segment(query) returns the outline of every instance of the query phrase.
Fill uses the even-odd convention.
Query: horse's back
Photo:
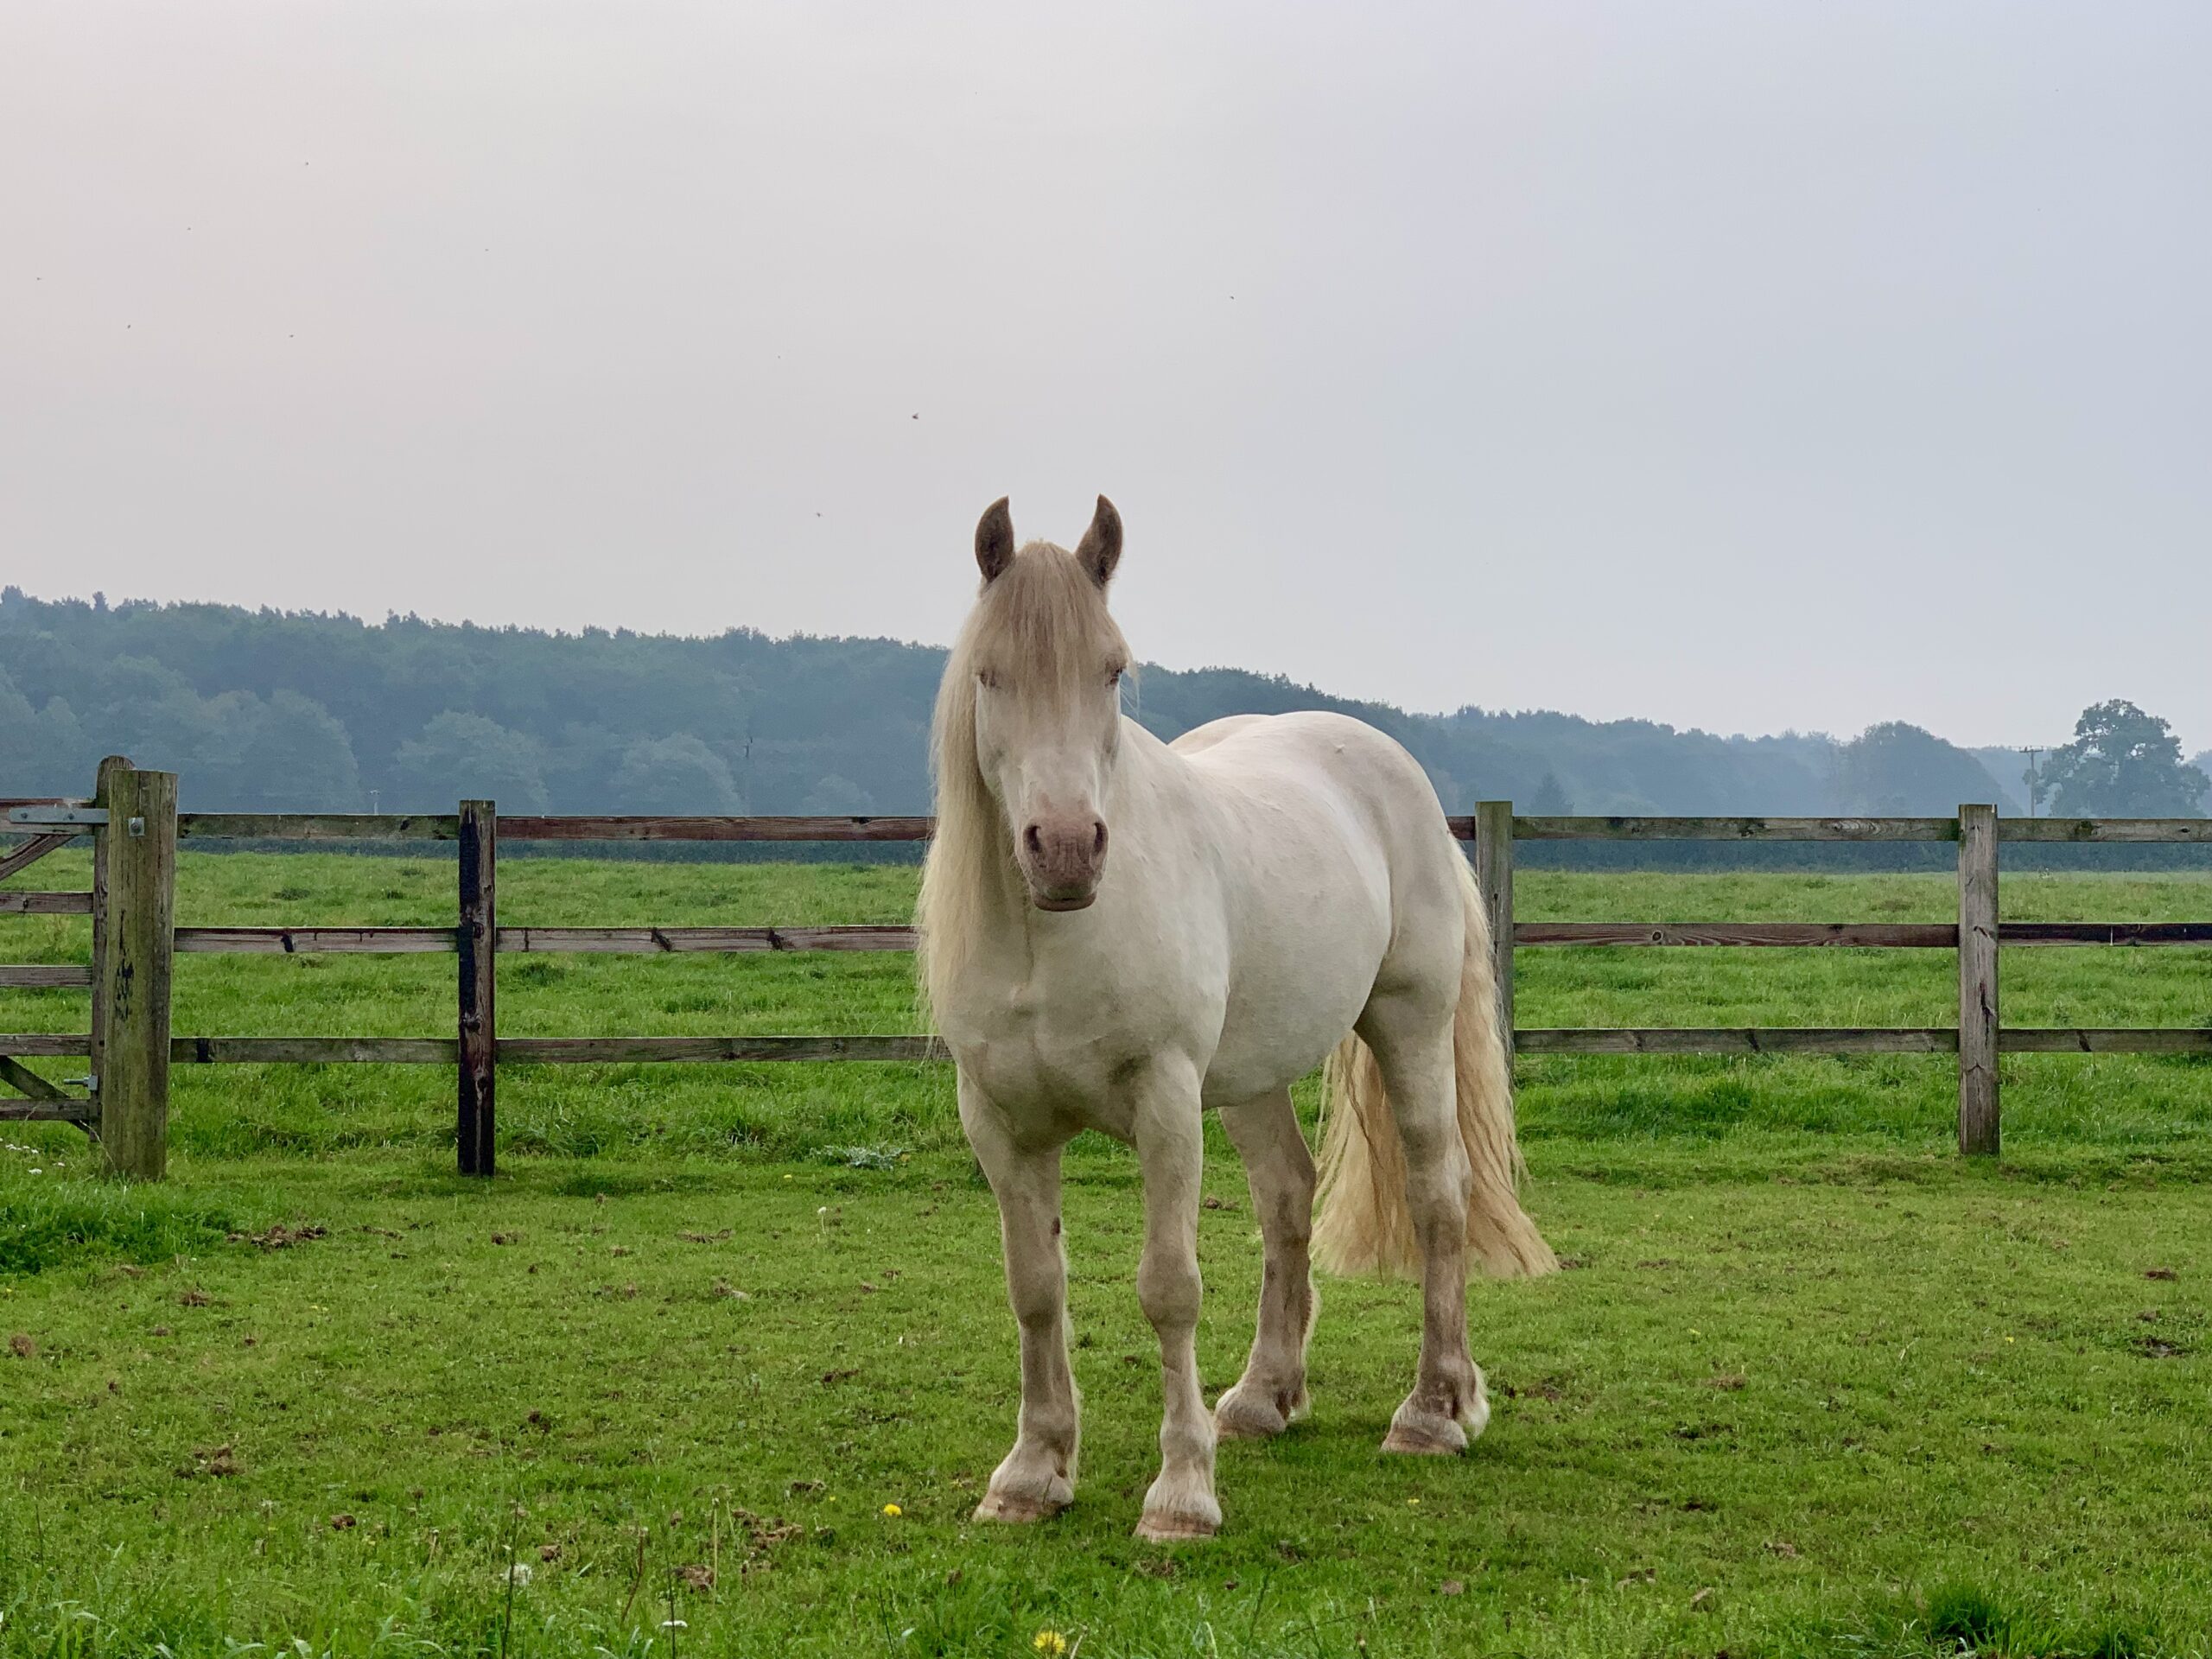
[[[1219,858],[1231,894],[1234,971],[1220,1081],[1225,1096],[1291,1054],[1299,1075],[1335,1045],[1394,959],[1424,976],[1455,976],[1463,937],[1456,851],[1433,786],[1414,757],[1383,732],[1349,716],[1315,711],[1270,716],[1238,715],[1198,728],[1174,744],[1225,819]]]
[[[1442,825],[1442,807],[1425,772],[1408,750],[1379,728],[1351,716],[1326,711],[1300,711],[1275,715],[1241,715],[1217,720],[1188,732],[1170,745],[1223,793],[1269,808],[1327,804],[1373,836],[1380,849],[1427,854],[1436,847]]]

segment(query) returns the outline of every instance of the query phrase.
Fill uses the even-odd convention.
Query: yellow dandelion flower
[[[881,1512],[885,1516],[896,1518],[903,1515],[903,1511],[900,1506],[893,1502],[883,1504]]]
[[[1058,1630],[1048,1628],[1038,1630],[1033,1638],[1033,1648],[1037,1653],[1058,1656],[1065,1655],[1070,1648],[1067,1637]]]

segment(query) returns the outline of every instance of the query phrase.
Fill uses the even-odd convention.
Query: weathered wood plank
[[[499,952],[632,954],[824,950],[899,952],[914,949],[913,930],[894,925],[841,925],[837,926],[682,927],[500,927],[496,930]],[[175,950],[183,954],[451,954],[459,949],[457,929],[448,927],[181,927],[175,931]]]
[[[1958,939],[1955,925],[1941,924],[1742,923],[1519,923],[1515,934],[1521,946],[1598,946],[1933,948],[1955,949]]]
[[[41,1076],[10,1056],[0,1053],[0,1083],[4,1083],[30,1100],[51,1102],[70,1100],[69,1096]],[[89,1103],[78,1102],[83,1105],[89,1110]]]
[[[0,1122],[59,1122],[89,1127],[96,1117],[96,1108],[89,1100],[66,1098],[59,1101],[0,1101]]]
[[[367,839],[457,840],[460,833],[458,818],[452,815],[393,815],[349,813],[313,814],[264,814],[198,812],[179,815],[179,835],[185,839],[231,838],[301,840]]]
[[[459,1171],[489,1179],[495,1172],[496,1044],[495,990],[497,944],[495,887],[498,822],[494,804],[468,799],[460,804],[458,1034],[459,1074],[457,1128]]]
[[[181,927],[175,930],[175,950],[187,954],[299,954],[305,953],[382,954],[453,953],[459,948],[454,927],[309,927],[247,926],[244,927]]]
[[[92,913],[94,896],[91,892],[56,892],[18,891],[0,893],[0,915],[89,915]]]
[[[1956,840],[1957,824],[1953,819],[1900,817],[1860,818],[1632,817],[1522,817],[1514,819],[1514,836],[1522,840],[1691,840],[1866,842],[1942,842]]]
[[[2122,946],[2126,947],[2212,945],[2212,923],[2114,923],[1999,922],[1999,942],[2003,946]]]
[[[16,848],[0,855],[0,880],[15,874],[68,843],[75,836],[72,834],[35,835]]]
[[[585,840],[804,842],[916,842],[928,839],[934,820],[927,817],[700,817],[599,815],[563,817],[512,816],[502,818],[504,834],[511,840]]]
[[[915,948],[912,929],[893,925],[858,925],[499,927],[496,932],[500,953],[664,954],[825,950],[904,953]],[[1830,923],[1517,923],[1514,942],[1520,947],[1621,946],[1758,948],[1956,948],[1956,926],[1944,924]],[[175,950],[186,954],[449,954],[458,949],[455,929],[433,926],[302,927],[178,927]],[[2002,923],[1999,943],[2009,946],[2212,946],[2212,923]],[[70,901],[16,913],[85,913],[91,908],[89,893],[0,896],[0,913],[10,913],[9,898],[31,897]]]
[[[827,950],[899,952],[913,950],[916,938],[912,928],[895,925],[837,925],[834,926],[685,927],[500,927],[497,934],[501,953],[594,953],[628,954]]]
[[[1556,1055],[1837,1054],[1955,1052],[1958,1033],[1949,1028],[1824,1028],[1805,1027],[1704,1028],[1522,1028],[1516,1034],[1521,1053]]]
[[[2087,1053],[2212,1054],[2212,1028],[2045,1028],[2005,1027],[1999,1034],[1999,1052],[2018,1053]]]
[[[1516,1036],[1522,1053],[1567,1056],[1955,1053],[1958,1034],[1948,1028],[1522,1028]],[[950,1058],[939,1039],[919,1036],[812,1036],[502,1039],[498,1052],[501,1063],[926,1061]],[[455,1039],[410,1038],[186,1037],[171,1039],[174,1064],[455,1064],[460,1052]],[[2004,1028],[1999,1047],[2007,1053],[2212,1053],[2212,1028]],[[0,1034],[0,1054],[68,1057],[86,1052],[85,1036]]]
[[[923,816],[813,817],[795,816],[702,817],[632,815],[537,816],[507,817],[509,840],[657,840],[769,842],[911,842],[928,839],[933,820]],[[1947,842],[1957,838],[1955,819],[1669,817],[1516,817],[1514,830],[1518,839]],[[346,838],[454,840],[459,835],[458,817],[448,815],[188,813],[180,816],[180,836],[313,840]],[[2006,841],[2141,843],[2212,842],[2212,819],[2107,820],[2005,818],[2000,822],[1999,838]],[[1446,821],[1456,837],[1472,841],[1478,833],[1473,815],[1454,815]]]
[[[88,1033],[0,1033],[0,1054],[35,1058],[64,1058],[86,1056],[92,1051],[92,1037]]]
[[[2039,818],[2004,818],[1999,823],[1998,839],[2009,842],[2126,844],[2183,843],[2212,844],[2212,819],[2074,819]]]
[[[1958,817],[1959,1114],[1957,1142],[1962,1154],[1995,1155],[2000,1146],[1999,1042],[1999,843],[1996,808],[1984,804],[1961,804]]]
[[[82,964],[0,964],[0,988],[88,988],[94,982],[91,968]]]
[[[1513,815],[1510,801],[1478,802],[1476,816],[1476,882],[1489,930],[1498,1012],[1497,1027],[1510,1077],[1515,1047],[1515,950],[1518,937],[1514,914]]]
[[[502,1039],[499,1055],[504,1062],[542,1064],[644,1062],[900,1061],[940,1060],[950,1058],[940,1039],[925,1036],[769,1036],[750,1037],[618,1037]]]
[[[173,1064],[198,1065],[259,1064],[415,1064],[455,1065],[459,1058],[459,1041],[451,1038],[302,1037],[198,1037],[173,1038],[169,1055]]]
[[[105,867],[108,907],[105,949],[98,960],[99,1143],[111,1170],[136,1179],[157,1181],[166,1170],[175,856],[177,776],[173,772],[118,768],[105,778],[110,823],[99,835],[99,862]]]

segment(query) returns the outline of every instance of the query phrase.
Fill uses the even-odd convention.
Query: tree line
[[[944,652],[890,639],[766,636],[746,628],[696,639],[588,627],[578,633],[230,607],[38,599],[0,589],[0,795],[81,794],[105,753],[179,772],[184,804],[198,810],[448,810],[461,797],[491,797],[508,811],[867,814],[928,810],[927,727]],[[1821,734],[1722,735],[1638,720],[1595,721],[1547,711],[1416,714],[1238,670],[1146,668],[1131,686],[1129,712],[1163,737],[1231,713],[1338,709],[1389,730],[1424,763],[1450,810],[1468,810],[1478,798],[1510,798],[1537,814],[1936,815],[1983,799],[2013,815],[2027,810],[2031,780],[2018,753],[1962,748],[1910,723],[1885,722],[1846,740]],[[2044,757],[2032,780],[2044,811],[2069,816],[2198,817],[2212,808],[2211,753],[2187,762],[2166,721],[2122,700],[2085,709],[2071,742]]]

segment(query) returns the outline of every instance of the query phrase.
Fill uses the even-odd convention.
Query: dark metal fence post
[[[1961,805],[1959,809],[1959,1148],[1964,1154],[1995,1155],[1999,1150],[1999,855],[1996,809],[1991,805]]]
[[[1510,801],[1478,802],[1476,815],[1477,880],[1491,931],[1501,1036],[1510,1072],[1515,1054],[1515,1031],[1513,870],[1513,806]]]
[[[497,1039],[495,1008],[496,918],[495,896],[497,814],[492,801],[464,800],[459,805],[459,925],[458,928],[459,1063],[457,1148],[460,1173],[489,1178],[495,1171],[495,1065]]]

